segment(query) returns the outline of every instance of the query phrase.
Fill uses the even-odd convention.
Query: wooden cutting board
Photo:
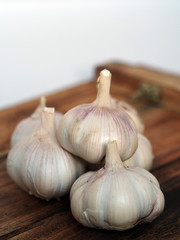
[[[81,226],[72,216],[69,205],[69,196],[63,197],[60,201],[54,200],[47,202],[28,195],[16,186],[8,176],[6,170],[5,163],[9,147],[9,143],[10,137],[17,123],[22,119],[29,116],[38,104],[38,99],[0,111],[0,213],[0,239],[16,239],[20,240],[51,239],[116,239],[168,239],[176,240],[180,239],[180,147],[180,77],[145,68],[141,66],[130,66],[119,63],[110,63],[102,66],[98,66],[96,70],[94,79],[84,84],[47,96],[47,105],[56,108],[56,110],[64,113],[71,108],[79,104],[92,102],[96,95],[96,79],[101,69],[106,68],[112,72],[112,80],[111,95],[119,99],[124,100],[136,107],[140,114],[145,125],[145,135],[149,138],[152,143],[155,156],[152,172],[158,179],[165,197],[166,205],[163,213],[153,223],[139,225],[132,229],[124,232],[90,229]],[[143,90],[144,82],[150,91],[154,90],[154,85],[158,86],[158,99],[154,102],[144,94]],[[133,96],[136,96],[136,100],[133,100]],[[137,98],[139,92],[141,97]]]

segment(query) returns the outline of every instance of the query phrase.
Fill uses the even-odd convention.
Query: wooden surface
[[[0,141],[0,239],[16,239],[20,240],[51,239],[132,239],[168,239],[176,240],[180,239],[180,106],[180,94],[179,90],[180,82],[180,78],[140,67],[133,67],[121,64],[113,63],[97,67],[97,74],[104,66],[112,72],[112,80],[111,95],[119,99],[127,101],[137,108],[145,124],[145,135],[149,138],[152,143],[155,156],[152,173],[156,176],[160,184],[165,197],[166,205],[163,213],[152,223],[139,225],[130,230],[121,232],[91,229],[85,228],[75,221],[70,211],[69,202],[69,196],[66,196],[59,201],[53,200],[49,202],[37,199],[29,195],[18,188],[8,176],[6,170],[5,163],[9,147],[9,139],[16,124],[22,119],[30,115],[36,107],[38,100],[36,100],[6,109],[0,112],[0,132],[1,136]],[[96,92],[96,87],[95,80],[87,83],[47,97],[48,106],[54,106],[58,111],[65,112],[78,104],[91,102],[95,98]],[[133,102],[131,96],[139,87],[142,82],[146,82],[155,83],[160,86],[162,93],[162,97],[158,105],[150,106],[142,102]]]

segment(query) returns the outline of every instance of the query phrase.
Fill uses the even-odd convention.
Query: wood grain
[[[39,99],[6,109],[0,112],[0,131],[1,135],[0,142],[0,239],[36,240],[37,239],[75,239],[79,240],[84,239],[94,240],[99,239],[135,239],[140,240],[149,239],[176,240],[180,239],[180,210],[179,206],[180,198],[180,110],[179,106],[180,100],[179,90],[175,86],[179,85],[180,78],[140,67],[133,67],[122,64],[112,63],[97,67],[97,69],[94,80],[97,76],[100,69],[107,68],[111,71],[113,77],[112,82],[111,95],[119,99],[127,101],[137,108],[145,124],[145,135],[149,138],[152,143],[155,156],[152,172],[159,181],[163,192],[165,196],[166,204],[163,214],[151,223],[139,225],[130,230],[121,232],[91,229],[85,228],[75,221],[70,211],[69,200],[69,196],[65,196],[59,201],[54,200],[47,202],[28,195],[15,185],[11,179],[7,175],[5,162],[9,147],[10,137],[17,123],[22,119],[29,116],[34,110],[38,103]],[[47,105],[56,108],[57,111],[65,112],[78,104],[91,102],[96,97],[96,82],[92,81],[72,88],[52,94],[47,96]],[[143,102],[134,102],[131,97],[133,93],[137,90],[142,82],[147,82],[149,81],[160,85],[163,91],[163,97],[158,105],[150,106]]]

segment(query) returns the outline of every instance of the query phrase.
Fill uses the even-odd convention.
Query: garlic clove
[[[40,128],[41,120],[41,114],[42,110],[46,105],[46,99],[43,95],[40,99],[40,102],[38,106],[30,117],[26,118],[19,122],[14,131],[11,138],[10,144],[11,148],[19,141],[23,138],[30,135],[32,132],[38,130],[39,126]],[[62,113],[56,112],[55,115],[56,122],[56,126],[58,126],[61,119],[63,115]]]
[[[76,220],[86,227],[107,229],[110,230],[126,230],[131,228],[140,222],[150,222],[158,216],[160,215],[164,208],[164,196],[160,189],[157,179],[150,173],[144,169],[136,167],[132,167],[126,168],[121,160],[117,149],[117,145],[115,141],[107,143],[107,147],[105,161],[105,167],[95,172],[90,172],[86,173],[76,180],[71,189],[70,196],[72,213]]]
[[[139,133],[143,133],[144,131],[144,125],[138,113],[135,108],[134,108],[129,104],[123,101],[118,101],[117,99],[113,98],[112,99],[112,100],[116,108],[123,108],[128,114],[132,119],[134,122],[137,128],[137,130]]]
[[[57,141],[56,135],[54,109],[44,107],[41,113],[41,124],[40,128],[29,136],[19,141],[10,151],[8,155],[7,162],[7,169],[9,176],[13,179],[16,184],[24,190],[37,197],[48,200],[54,198],[59,198],[64,195],[68,193],[72,184],[78,176],[84,172],[85,170],[83,163],[62,148]]]
[[[105,146],[109,141],[116,140],[117,142],[119,153],[123,160],[125,160],[132,156],[135,151],[137,147],[137,132],[135,124],[126,112],[121,108],[115,109],[114,105],[111,100],[110,94],[111,74],[108,70],[104,70],[100,72],[100,76],[98,79],[98,83],[99,83],[97,96],[94,102],[90,104],[86,104],[80,105],[68,111],[63,117],[59,125],[58,132],[58,139],[63,148],[75,155],[78,156],[91,163],[97,163],[101,161],[105,154]]]
[[[152,167],[154,157],[151,144],[149,140],[143,135],[142,134],[138,134],[138,146],[135,153],[127,160],[124,163],[125,166],[133,167],[137,166],[147,169],[145,170],[150,170]]]

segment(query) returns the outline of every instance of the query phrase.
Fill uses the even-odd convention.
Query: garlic
[[[129,104],[123,101],[120,101],[115,98],[111,97],[112,105],[113,103],[114,107],[118,109],[121,108],[127,112],[130,117],[131,117],[134,122],[139,133],[143,133],[144,131],[144,125],[136,109]],[[99,82],[97,82],[97,90],[99,86]]]
[[[19,123],[16,127],[12,135],[10,145],[12,147],[19,141],[23,138],[30,135],[33,131],[35,131],[40,127],[41,121],[41,113],[42,109],[46,106],[46,101],[45,97],[41,97],[40,99],[40,103],[34,112],[30,117],[26,118],[19,122]],[[59,125],[60,119],[62,118],[63,114],[56,112],[55,114],[56,126]]]
[[[143,135],[139,133],[138,136],[138,146],[134,154],[128,160],[124,161],[124,165],[127,167],[139,167],[143,168],[147,170],[150,170],[152,167],[154,156],[152,151],[152,147],[150,141]],[[90,164],[90,162],[87,166],[89,171],[94,171],[98,170],[104,166],[104,160],[97,164]]]
[[[154,154],[153,156],[152,147],[150,141],[143,135],[142,134],[138,134],[138,147],[135,152],[130,159],[126,160],[124,163],[125,166],[133,167],[137,166],[147,169],[145,170],[150,170],[152,166],[153,162]]]
[[[7,170],[9,175],[19,187],[30,193],[37,197],[48,200],[54,198],[58,198],[68,193],[72,184],[78,176],[84,172],[85,170],[82,164],[77,159],[60,147],[59,143],[57,142],[54,115],[54,108],[48,108],[44,107],[41,113],[41,117],[42,121],[40,128],[29,136],[19,141],[10,151],[8,155],[7,162]]]
[[[108,70],[103,70],[100,74],[98,81],[99,85],[96,99],[92,103],[80,105],[70,110],[63,116],[58,129],[58,139],[62,147],[73,154],[78,156],[91,163],[96,163],[101,161],[105,154],[105,146],[109,141],[116,140],[117,142],[119,153],[123,160],[130,158],[135,151],[137,147],[137,134],[136,127],[133,121],[125,111],[121,108],[115,110],[114,104],[112,103],[110,94],[111,74]]]
[[[139,133],[143,133],[144,131],[144,124],[143,124],[141,119],[138,113],[135,108],[134,108],[129,104],[123,101],[118,101],[117,99],[113,98],[112,97],[112,101],[113,101],[116,108],[123,108],[128,114],[132,119],[136,125],[137,129]]]
[[[73,185],[70,192],[71,206],[72,213],[76,220],[86,227],[95,228],[101,228],[111,230],[125,230],[133,227],[140,222],[150,222],[160,215],[164,208],[164,196],[160,189],[157,179],[150,173],[144,169],[136,167],[126,168],[121,160],[117,149],[117,145],[115,141],[108,143],[107,148],[105,162],[105,166],[96,172],[88,172],[80,177]]]

